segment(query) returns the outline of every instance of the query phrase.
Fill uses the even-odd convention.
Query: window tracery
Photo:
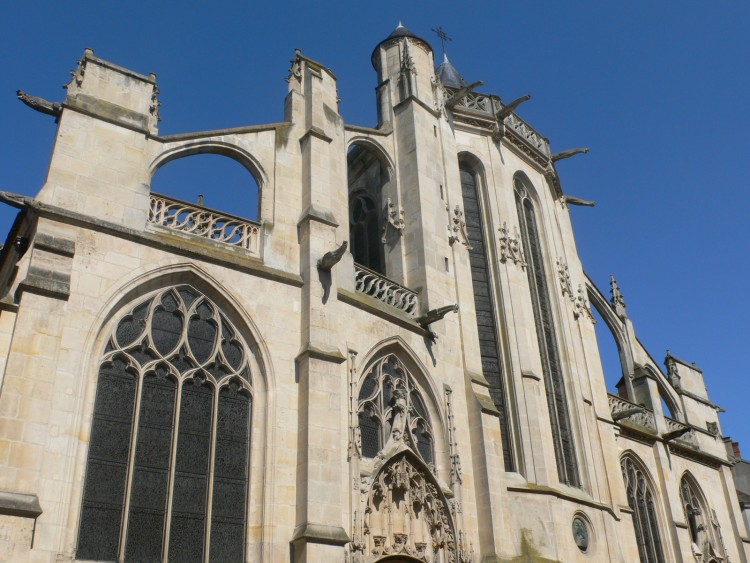
[[[641,563],[664,563],[664,558],[653,493],[647,477],[642,469],[627,455],[621,461],[621,467],[625,484],[629,508],[633,509],[633,520],[640,559]]]
[[[391,354],[376,362],[363,381],[359,392],[357,409],[361,443],[361,452],[363,457],[374,458],[390,443],[404,443],[417,453],[429,466],[434,462],[434,435],[427,410],[423,399],[412,376],[401,361],[395,355]]]
[[[686,475],[682,479],[680,485],[680,494],[693,547],[694,554],[702,561],[717,561],[724,560],[725,550],[720,527],[716,513],[708,507],[698,485]]]
[[[77,556],[82,559],[140,561],[244,561],[252,394],[250,379],[250,351],[234,326],[212,301],[187,285],[160,290],[129,309],[111,333],[100,364],[79,529]]]
[[[527,272],[534,314],[537,336],[540,352],[559,478],[561,482],[576,487],[581,486],[572,429],[560,356],[544,266],[540,235],[534,205],[521,178],[517,176],[514,180],[515,197],[524,250],[528,263]]]

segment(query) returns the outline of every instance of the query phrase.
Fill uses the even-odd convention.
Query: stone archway
[[[467,554],[460,548],[456,530],[451,512],[452,506],[429,471],[410,450],[403,450],[389,459],[362,487],[363,503],[363,517],[356,522],[353,541],[350,545],[350,561],[359,563],[390,562],[458,562],[468,561]]]

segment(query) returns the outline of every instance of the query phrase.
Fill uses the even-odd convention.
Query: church
[[[577,253],[569,209],[591,203],[566,193],[555,163],[587,149],[552,152],[546,138],[518,115],[527,97],[507,101],[466,81],[446,57],[437,67],[430,44],[400,25],[373,49],[378,122],[375,127],[346,123],[340,115],[335,72],[297,50],[292,59],[282,122],[160,136],[157,76],[143,75],[84,51],[61,103],[18,92],[25,105],[55,117],[57,132],[46,181],[35,198],[0,191],[0,201],[19,210],[0,257],[0,561],[51,563],[86,561],[437,563],[499,562],[738,563],[750,560],[750,503],[740,504],[732,470],[736,461],[699,368],[669,353],[661,366],[640,342],[616,279],[603,291],[588,278]],[[240,163],[259,190],[257,218],[150,191],[154,174],[174,161],[202,154],[218,154]],[[615,393],[606,389],[594,325],[594,309],[616,342],[623,374]]]

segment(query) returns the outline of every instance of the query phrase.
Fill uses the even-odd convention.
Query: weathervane
[[[445,43],[453,40],[448,35],[446,31],[440,26],[436,28],[431,29],[440,39],[443,52],[445,55]]]

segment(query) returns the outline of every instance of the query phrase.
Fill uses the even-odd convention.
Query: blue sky
[[[349,124],[374,125],[376,77],[369,60],[372,50],[400,21],[431,43],[440,58],[440,43],[430,29],[442,25],[453,39],[446,47],[451,60],[468,81],[484,80],[481,91],[495,93],[508,101],[530,92],[534,99],[520,107],[519,114],[550,140],[553,151],[587,145],[592,152],[558,163],[565,193],[596,200],[596,208],[571,208],[579,251],[588,274],[605,291],[611,272],[617,276],[638,336],[659,362],[666,350],[703,368],[712,400],[728,410],[721,418],[724,434],[740,441],[750,459],[750,425],[746,414],[750,393],[742,352],[750,343],[750,300],[744,294],[750,252],[747,135],[750,118],[748,61],[750,53],[750,3],[737,1],[529,2],[369,2],[111,2],[70,0],[66,2],[5,2],[0,9],[0,52],[4,54],[0,79],[0,189],[34,195],[43,183],[55,133],[53,118],[26,109],[14,96],[17,88],[58,102],[65,96],[62,87],[86,46],[99,56],[142,73],[157,72],[162,102],[160,132],[164,134],[281,121],[286,87],[284,80],[295,48],[332,68],[339,79],[342,115]],[[246,189],[243,176],[230,166],[219,179],[190,169],[164,180],[180,183],[188,178],[206,185],[207,204]],[[7,232],[15,212],[0,207],[0,230]],[[607,357],[604,366],[611,381],[617,369]]]

